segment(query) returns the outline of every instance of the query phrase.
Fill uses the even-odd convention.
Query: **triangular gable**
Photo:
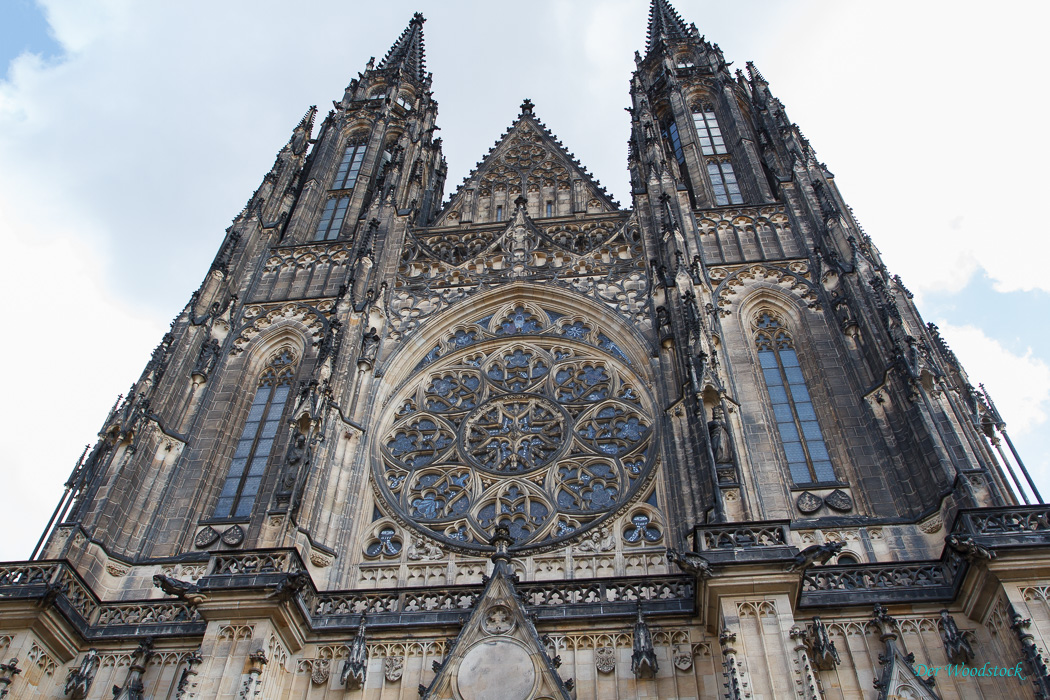
[[[529,200],[532,211],[541,216],[547,212],[539,208],[550,192],[556,192],[560,202],[568,201],[569,207],[559,205],[558,216],[573,213],[609,213],[619,211],[619,206],[605,190],[534,115],[531,102],[527,99],[522,106],[522,112],[503,136],[468,176],[439,214],[434,226],[455,225],[462,222],[495,222],[495,206],[487,208],[486,201],[496,196],[508,215],[516,198],[523,195]]]
[[[423,700],[479,700],[490,698],[505,700],[528,700],[534,698],[570,700],[569,690],[558,674],[536,630],[515,590],[506,550],[506,541],[501,540],[497,527],[495,568],[470,617],[461,630],[434,680],[425,690],[421,689]]]

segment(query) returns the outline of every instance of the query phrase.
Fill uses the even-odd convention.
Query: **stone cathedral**
[[[496,144],[449,196],[419,13],[380,61],[371,60],[326,116],[309,109],[223,240],[208,273],[72,473],[51,522],[29,561],[0,563],[0,698],[485,700],[648,698],[755,700],[1050,698],[1050,517],[986,392],[976,388],[852,215],[829,172],[753,63],[738,71],[664,0],[652,0],[646,44],[630,79],[629,208],[615,202],[547,127],[528,98]]]

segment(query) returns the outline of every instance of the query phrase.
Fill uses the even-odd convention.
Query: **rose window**
[[[619,352],[602,347],[606,337],[578,320],[553,326],[524,309],[512,307],[506,316],[487,317],[487,325],[456,330],[438,350],[393,401],[381,438],[375,476],[380,491],[402,520],[455,548],[485,549],[497,524],[508,527],[518,547],[541,547],[573,538],[611,516],[638,496],[651,474],[655,453],[652,405],[641,383]],[[643,525],[639,538],[651,537]]]

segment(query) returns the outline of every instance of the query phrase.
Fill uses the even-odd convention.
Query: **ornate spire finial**
[[[651,52],[656,45],[667,39],[682,41],[691,38],[692,34],[689,28],[670,4],[665,0],[652,0],[650,10],[646,47],[647,53]]]
[[[525,98],[521,105],[521,115],[532,115],[533,111],[534,103],[529,98]]]
[[[401,68],[415,80],[422,82],[426,80],[424,42],[422,28],[425,19],[422,14],[417,12],[413,16],[409,26],[405,29],[379,64],[379,70]]]

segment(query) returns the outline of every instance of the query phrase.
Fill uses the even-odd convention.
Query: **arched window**
[[[362,142],[352,140],[346,147],[331,189],[350,189],[354,187],[362,164],[366,149],[366,145]]]
[[[287,349],[279,353],[262,373],[250,410],[235,451],[223,488],[216,505],[215,514],[217,518],[244,517],[249,516],[258,493],[289,396],[294,375],[294,355]]]
[[[693,118],[703,155],[725,154],[727,151],[713,107],[709,105],[694,108]]]
[[[334,240],[338,238],[350,201],[350,197],[345,196],[341,197],[332,197],[328,199],[324,208],[314,236],[314,241]]]
[[[783,447],[794,484],[804,484],[835,481],[834,471],[802,372],[792,338],[779,319],[772,312],[764,311],[758,315],[755,325],[755,340],[762,371]]]

